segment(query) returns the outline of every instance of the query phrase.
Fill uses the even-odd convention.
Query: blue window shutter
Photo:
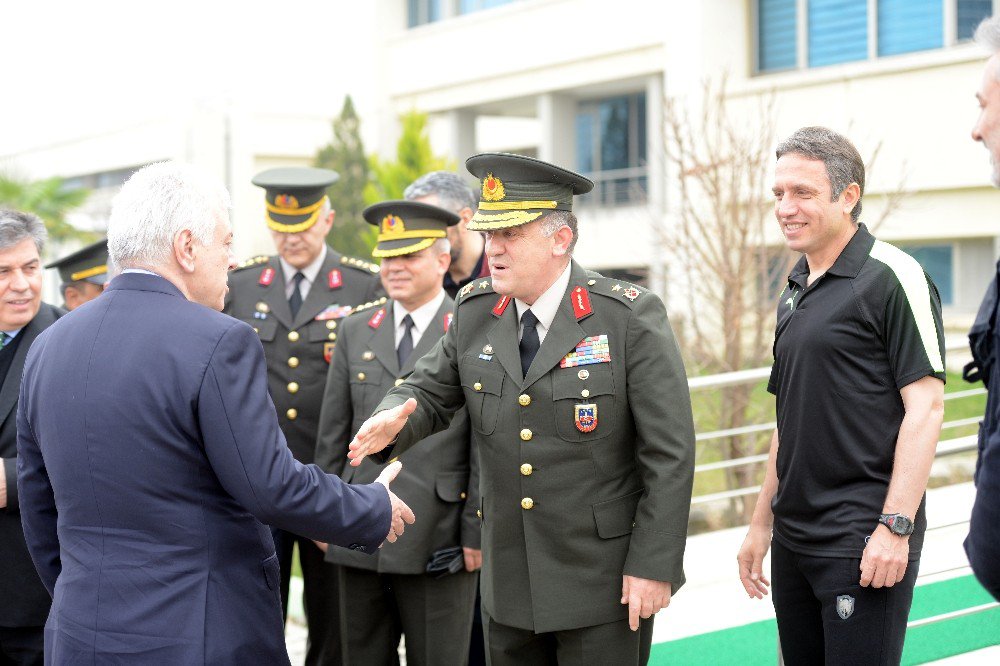
[[[867,11],[867,0],[811,0],[808,4],[808,45],[810,66],[821,66],[866,59],[868,52],[867,32],[868,28]]]
[[[758,71],[763,72],[790,69],[796,67],[797,51],[797,25],[796,0],[758,0]]]
[[[991,16],[993,12],[992,5],[992,0],[957,0],[957,40],[970,40],[973,36],[975,29],[982,20]]]
[[[878,52],[880,56],[905,53],[943,47],[943,17],[942,0],[878,0]]]

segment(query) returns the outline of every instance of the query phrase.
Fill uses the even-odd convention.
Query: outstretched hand
[[[388,493],[392,511],[390,529],[386,541],[395,542],[405,529],[405,524],[411,524],[415,523],[415,517],[411,509],[389,489],[389,484],[395,479],[402,467],[402,462],[396,461],[383,469],[376,481],[386,487]]]
[[[351,466],[357,467],[365,457],[383,450],[394,440],[405,424],[407,419],[415,410],[417,406],[417,402],[414,398],[410,398],[403,404],[395,408],[378,412],[364,422],[349,447],[348,456]]]

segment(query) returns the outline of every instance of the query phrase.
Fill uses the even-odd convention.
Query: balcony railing
[[[648,170],[646,166],[593,172],[585,175],[595,183],[594,189],[589,193],[578,198],[578,205],[586,207],[614,207],[646,204],[648,197]]]

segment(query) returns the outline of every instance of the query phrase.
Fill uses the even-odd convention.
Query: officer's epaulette
[[[590,292],[612,298],[633,307],[635,303],[639,302],[650,294],[648,290],[627,281],[605,277],[597,273],[589,272],[586,286]]]
[[[378,265],[356,258],[342,255],[340,260],[343,265],[355,268],[359,270],[374,274],[379,273],[380,269]]]
[[[367,310],[384,305],[387,301],[387,297],[381,297],[373,301],[360,304],[353,309],[351,313],[352,315]]]
[[[471,281],[460,289],[457,295],[456,304],[459,304],[477,295],[489,294],[493,294],[492,282],[491,278],[482,278]]]
[[[247,259],[239,263],[232,271],[238,271],[255,266],[266,263],[270,260],[270,257],[265,255],[259,255]]]

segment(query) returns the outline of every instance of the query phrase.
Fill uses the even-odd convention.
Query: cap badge
[[[275,203],[276,207],[293,209],[300,207],[296,197],[286,194],[280,194],[275,197]]]
[[[399,217],[391,214],[384,217],[381,224],[381,230],[383,234],[397,234],[405,231],[405,226],[403,220]]]
[[[482,196],[485,201],[501,201],[505,196],[505,190],[502,181],[489,172],[483,181],[482,190]]]

